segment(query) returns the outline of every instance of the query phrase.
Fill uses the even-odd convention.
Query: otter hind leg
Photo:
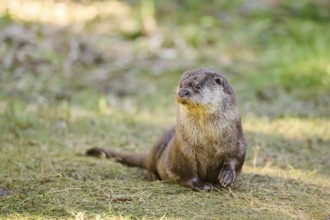
[[[195,178],[190,179],[183,182],[182,185],[186,187],[190,188],[195,191],[205,191],[209,192],[213,189],[213,185],[209,183],[201,181],[199,178],[195,177]]]
[[[161,180],[161,179],[157,173],[151,172],[149,170],[148,175],[148,180],[150,181],[154,181]]]

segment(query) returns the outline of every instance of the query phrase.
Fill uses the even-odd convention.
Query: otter
[[[147,170],[150,180],[168,180],[176,182],[195,191],[210,191],[214,186],[226,187],[230,186],[235,180],[241,171],[245,159],[246,149],[246,142],[242,128],[240,115],[235,94],[232,88],[224,76],[215,71],[204,68],[200,69],[184,72],[178,85],[175,97],[178,104],[176,125],[168,131],[156,142],[148,153],[144,154],[136,154],[120,152],[98,148],[89,149],[85,154],[89,156],[99,156],[103,155],[109,158],[113,158],[117,161],[125,165],[143,168]]]

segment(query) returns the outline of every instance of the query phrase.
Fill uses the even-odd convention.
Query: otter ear
[[[220,77],[216,77],[215,80],[215,82],[219,85],[223,87],[225,93],[231,94],[232,92],[232,90],[227,81],[227,80],[224,79]]]
[[[218,85],[222,86],[223,82],[222,78],[218,77],[216,79],[215,77],[215,81]]]

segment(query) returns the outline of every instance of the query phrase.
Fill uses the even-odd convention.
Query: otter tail
[[[106,150],[102,148],[93,148],[88,150],[87,149],[86,155],[89,156],[99,157],[104,156],[107,158],[114,158],[116,161],[128,166],[137,167],[143,168],[146,169],[145,161],[146,157],[146,155],[142,154],[132,154],[128,153],[118,152],[111,150]]]

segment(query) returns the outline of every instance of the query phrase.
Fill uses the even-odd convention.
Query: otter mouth
[[[189,103],[188,98],[182,97],[181,97],[178,95],[176,95],[176,102],[183,105],[188,105]]]

